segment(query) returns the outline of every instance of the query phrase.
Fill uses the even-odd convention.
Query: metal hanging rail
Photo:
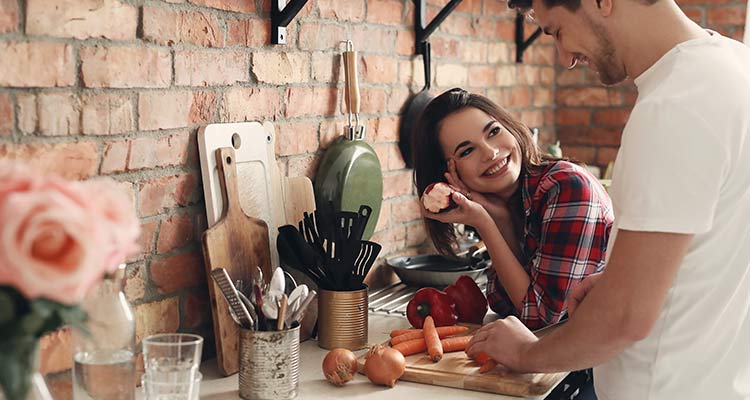
[[[415,8],[415,53],[425,55],[427,51],[425,45],[431,35],[452,11],[460,4],[462,0],[452,0],[446,5],[442,9],[427,26],[425,26],[426,8],[426,0],[414,0]]]
[[[271,5],[271,23],[272,27],[271,38],[272,44],[286,44],[287,35],[286,32],[286,28],[307,2],[309,0],[290,0],[287,4],[287,0],[272,0]]]
[[[520,12],[516,14],[515,23],[515,33],[516,55],[516,63],[523,63],[523,53],[532,43],[536,39],[540,36],[542,32],[542,28],[537,28],[531,35],[528,39],[524,40],[524,25],[525,15]]]

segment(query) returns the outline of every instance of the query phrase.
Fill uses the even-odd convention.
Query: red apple
[[[452,193],[458,190],[447,183],[443,182],[437,182],[431,184],[426,188],[422,197],[422,203],[427,210],[433,213],[438,213],[450,210],[458,206],[452,198]]]

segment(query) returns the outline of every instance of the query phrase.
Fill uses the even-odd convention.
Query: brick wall
[[[384,255],[413,251],[426,239],[411,182],[411,170],[405,169],[397,147],[398,115],[409,95],[423,86],[421,57],[414,58],[413,7],[411,0],[310,0],[290,26],[287,46],[270,46],[269,0],[0,0],[0,157],[25,159],[39,168],[80,180],[105,174],[129,186],[142,222],[141,253],[129,260],[126,293],[136,310],[138,338],[157,332],[194,331],[207,337],[206,352],[213,352],[211,322],[206,280],[199,241],[206,224],[195,135],[198,127],[206,123],[270,120],[276,125],[278,166],[287,176],[314,175],[319,156],[345,125],[339,40],[352,39],[361,55],[362,107],[369,134],[384,170],[384,204],[374,239],[385,246]],[[525,56],[525,65],[513,64],[513,15],[500,0],[465,0],[432,37],[434,92],[459,85],[484,94],[507,106],[531,126],[542,127],[542,139],[549,142],[554,135],[554,48],[549,41],[538,41]],[[66,367],[64,332],[45,342],[43,368],[52,372]],[[431,17],[439,11],[436,0],[428,8]]]
[[[620,141],[621,133],[637,95],[634,85],[630,82],[610,88],[604,88],[599,82],[596,74],[580,67],[570,71],[558,66],[556,73],[556,104],[555,119],[557,136],[561,143],[564,154],[575,157],[586,163],[599,166],[603,174],[608,163],[614,160]],[[747,0],[676,0],[688,16],[702,26],[717,31],[724,35],[741,41],[744,34],[745,16],[747,8]]]

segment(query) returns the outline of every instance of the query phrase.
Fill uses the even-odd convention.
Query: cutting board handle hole
[[[271,143],[272,142],[272,138],[269,134],[266,139],[267,141],[267,143]]]
[[[235,149],[239,149],[239,148],[241,145],[241,138],[239,134],[238,133],[234,133],[231,138],[232,145],[234,148]]]
[[[231,165],[232,164],[232,160],[231,156],[227,156],[226,159],[226,161],[227,165]]]

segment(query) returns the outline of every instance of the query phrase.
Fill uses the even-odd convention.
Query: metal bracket
[[[537,28],[531,35],[528,39],[524,40],[524,23],[525,15],[520,12],[516,14],[515,23],[515,33],[516,55],[516,63],[523,63],[523,53],[532,43],[536,39],[540,36],[542,32],[542,28]]]
[[[308,0],[290,0],[287,5],[287,0],[272,0],[271,5],[271,27],[272,25],[271,40],[272,44],[286,44],[287,35],[286,28],[291,21],[299,12]]]
[[[427,26],[425,26],[426,6],[426,0],[413,0],[415,4],[415,53],[424,55],[426,51],[424,44],[429,38],[429,37],[445,19],[459,4],[463,0],[452,0],[446,5],[442,9]]]

